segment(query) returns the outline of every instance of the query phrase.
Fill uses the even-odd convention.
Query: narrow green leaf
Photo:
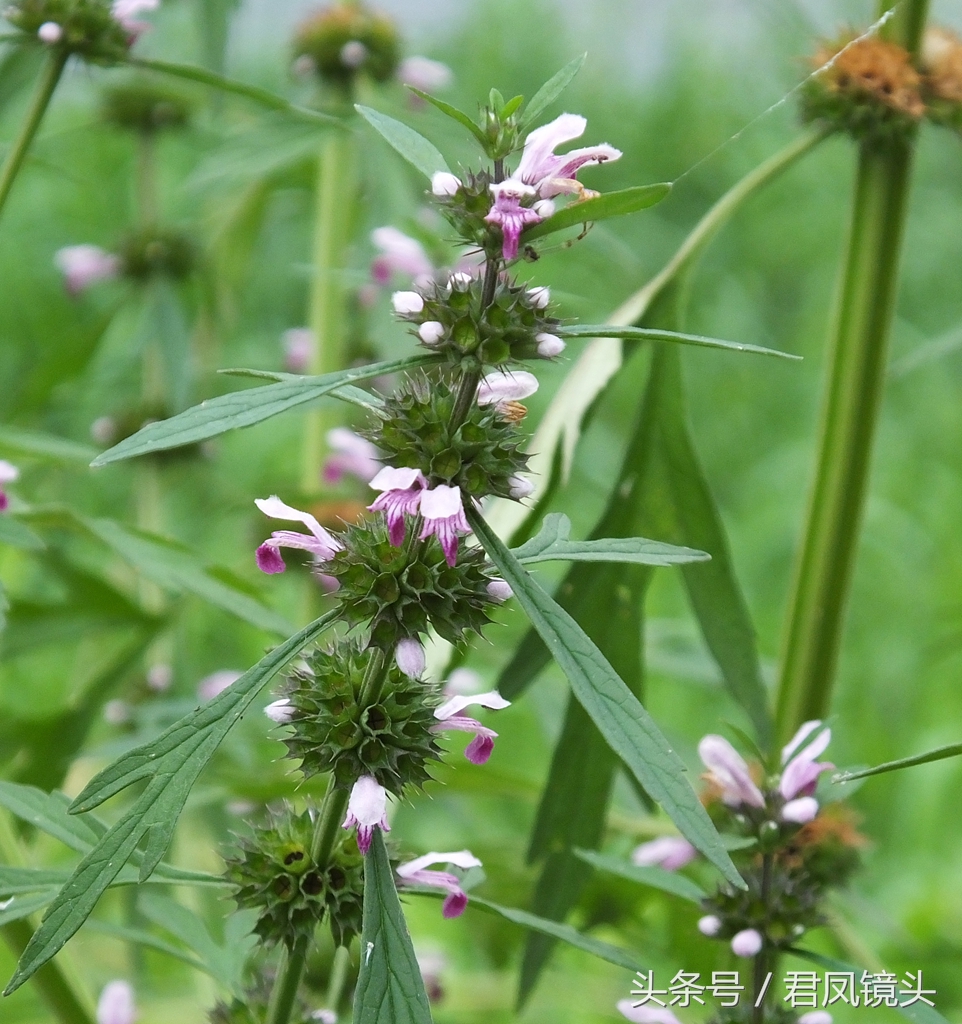
[[[133,435],[97,457],[90,465],[99,466],[156,451],[165,450],[199,442],[234,429],[253,425],[297,406],[320,398],[347,384],[436,362],[439,357],[432,354],[419,354],[398,359],[382,362],[325,375],[298,377],[263,387],[250,389],[212,398],[167,420],[149,424]]]
[[[665,198],[671,191],[671,183],[659,183],[651,185],[636,186],[616,192],[606,193],[583,200],[572,202],[541,222],[526,229],[521,236],[521,242],[526,243],[554,232],[579,225],[629,214],[654,206]]]
[[[830,957],[815,952],[794,947],[790,947],[787,952],[813,963],[827,970],[846,973],[854,972],[857,982],[861,981],[862,969]],[[948,1020],[944,1017],[933,1007],[921,1002],[917,1002],[910,1005],[903,1005],[891,1008],[916,1024],[949,1024]]]
[[[231,94],[241,96],[269,109],[286,113],[296,117],[313,121],[322,126],[344,128],[343,123],[339,119],[312,109],[293,104],[271,91],[226,77],[197,66],[158,60],[128,57],[126,62],[135,67],[158,72],[191,81]]]
[[[3,425],[0,429],[0,450],[4,455],[19,456],[30,456],[57,462],[87,464],[98,454],[91,446],[41,432]]]
[[[396,889],[391,865],[380,830],[375,829],[371,848],[365,859],[363,921],[360,948],[360,970],[354,1000],[353,1023],[360,1024],[431,1024],[432,1019],[428,999]]]
[[[351,385],[346,385],[330,392],[329,397],[336,398],[371,411],[381,410],[385,405],[384,400],[377,395]],[[270,370],[239,368],[228,368],[217,371],[222,375],[244,377],[277,381],[302,379],[298,375]]]
[[[474,531],[511,588],[535,629],[569,680],[574,693],[610,745],[648,793],[659,802],[685,837],[720,870],[727,880],[740,889],[746,887],[719,839],[718,834],[687,780],[685,766],[645,710],[575,620],[543,590],[474,510],[465,512]]]
[[[34,551],[43,550],[46,546],[42,538],[12,514],[5,512],[0,514],[0,545],[4,544],[24,550],[30,550]]]
[[[801,356],[746,343],[736,342],[679,332],[627,326],[577,324],[569,326],[562,326],[556,332],[561,336],[567,338],[592,338],[603,337],[630,340],[675,343],[733,351],[746,352],[795,360],[801,360]]]
[[[658,867],[638,866],[622,859],[592,851],[579,849],[574,852],[581,859],[599,870],[675,895],[698,905],[707,898],[707,894],[693,881],[682,875]]]
[[[454,106],[415,87],[409,85],[408,88],[415,94],[469,130],[483,147],[487,147],[488,141],[484,133],[474,120],[467,114]]]
[[[710,556],[704,552],[643,538],[610,538],[577,542],[568,540],[572,523],[562,513],[551,513],[545,517],[540,532],[522,546],[512,552],[521,564],[561,560],[574,561],[619,562],[656,566],[664,566],[709,560]]]
[[[401,122],[366,106],[354,105],[357,111],[400,155],[430,179],[437,172],[449,172],[449,168],[442,155],[434,145],[417,132]]]
[[[68,873],[63,870],[53,870],[5,865],[0,865],[0,898],[51,889],[55,892],[68,877]]]
[[[194,969],[204,973],[211,974],[206,964],[188,951],[143,929],[130,926],[117,925],[99,920],[91,920],[87,926],[91,930],[126,943],[137,945],[163,953],[186,964]]]
[[[50,903],[56,894],[56,890],[52,888],[33,894],[27,894],[15,897],[0,908],[0,927],[27,917]]]
[[[833,783],[841,784],[857,779],[898,770],[957,756],[962,755],[962,743],[956,743],[937,748],[930,751],[860,770],[840,772],[831,778]]]
[[[583,53],[568,63],[539,88],[525,108],[523,122],[523,127],[528,128],[533,122],[554,100],[558,98],[580,71],[587,57],[587,53]]]
[[[18,968],[6,991],[12,992],[61,949],[88,917],[98,900],[145,837],[149,845],[139,867],[142,881],[151,875],[165,851],[192,786],[231,728],[241,717],[265,685],[335,620],[337,613],[333,611],[316,620],[276,648],[218,696],[171,726],[158,738],[127,753],[98,774],[83,790],[70,809],[75,813],[86,812],[137,781],[147,780],[147,786],[135,802],[83,859],[59,893],[21,957]]]
[[[62,794],[54,793],[48,794],[35,787],[0,780],[0,805],[19,819],[30,824],[56,839],[76,852],[87,853],[98,841],[103,834],[103,828],[95,821],[78,818],[68,812],[69,799]]]
[[[468,905],[485,908],[523,927],[560,940],[583,951],[608,962],[633,972],[645,969],[630,952],[580,933],[573,927],[545,919],[516,908],[508,908],[478,897],[472,894]]]

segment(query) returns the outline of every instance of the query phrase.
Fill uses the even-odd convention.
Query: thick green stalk
[[[777,708],[777,733],[784,742],[806,720],[824,717],[828,709],[837,666],[845,610],[851,582],[869,474],[871,452],[884,383],[889,337],[893,316],[914,146],[914,132],[883,147],[865,141],[860,147],[852,215],[832,333],[826,393],[822,414],[817,469],[792,595]],[[906,0],[898,14],[886,27],[891,40],[917,51],[928,0]]]
[[[69,55],[66,51],[57,49],[50,53],[24,121],[0,172],[0,213],[1,215],[13,185],[41,123],[64,69]]]
[[[327,134],[320,153],[316,196],[312,286],[310,294],[309,326],[313,334],[313,348],[309,372],[318,375],[344,369],[346,361],[345,345],[346,295],[344,280],[355,198],[355,139],[350,131],[334,131]],[[320,468],[326,445],[326,432],[341,421],[332,415],[328,405],[309,411],[306,419],[302,474],[302,490],[309,495],[318,493],[320,484]]]

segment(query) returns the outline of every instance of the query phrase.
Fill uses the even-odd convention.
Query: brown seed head
[[[816,69],[823,68],[818,75],[827,90],[873,99],[914,118],[921,118],[926,110],[921,94],[922,78],[912,65],[909,51],[893,43],[873,36],[853,41],[840,40],[834,43],[822,45],[812,59]]]

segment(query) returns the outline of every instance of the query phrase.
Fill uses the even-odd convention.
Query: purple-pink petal
[[[468,761],[476,765],[484,765],[489,760],[494,748],[494,740],[487,735],[479,733],[475,737],[468,745],[465,750],[465,756]]]
[[[257,547],[256,556],[257,567],[263,572],[269,574],[276,574],[283,573],[286,568],[284,561],[276,547],[267,542]]]
[[[468,902],[468,898],[467,894],[460,890],[449,894],[443,901],[442,912],[444,918],[449,919],[458,917],[463,913],[467,906]]]

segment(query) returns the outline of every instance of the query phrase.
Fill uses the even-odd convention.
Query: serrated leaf
[[[617,562],[655,566],[665,566],[710,560],[706,552],[642,538],[611,538],[581,541],[569,541],[571,523],[566,515],[559,513],[551,513],[545,517],[539,534],[511,553],[523,564],[561,560],[572,561]]]
[[[830,957],[815,952],[794,947],[790,947],[786,952],[818,965],[826,970],[847,973],[854,972],[857,982],[861,980],[862,969]],[[916,1024],[949,1024],[948,1020],[944,1017],[933,1007],[921,1002],[917,1002],[910,1005],[902,1005],[891,1008]]]
[[[671,183],[657,183],[652,185],[636,186],[615,192],[605,193],[583,200],[572,202],[541,222],[526,229],[520,237],[523,244],[557,231],[588,223],[630,214],[653,206],[662,201],[671,191]]]
[[[539,88],[527,105],[524,112],[523,127],[529,128],[531,124],[554,100],[558,98],[580,71],[587,57],[587,53],[583,53],[568,63]]]
[[[290,409],[325,396],[346,384],[437,362],[439,357],[432,354],[421,354],[317,376],[298,377],[263,387],[250,389],[212,398],[167,420],[149,424],[135,434],[98,456],[90,465],[100,466],[156,451],[165,450],[199,442],[231,430],[256,424]]]
[[[271,91],[226,77],[197,66],[128,56],[126,62],[133,66],[188,80],[226,93],[240,96],[267,108],[316,122],[320,126],[343,128],[343,124],[339,119],[309,108],[293,104]]]
[[[693,881],[682,875],[653,866],[638,866],[618,858],[593,851],[579,849],[574,852],[579,858],[597,869],[680,897],[699,906],[708,895]]]
[[[13,515],[8,512],[0,512],[0,545],[4,544],[24,550],[38,551],[43,550],[46,546],[42,538]]]
[[[546,919],[516,908],[508,908],[476,896],[472,894],[468,905],[482,907],[499,915],[516,924],[559,940],[601,959],[633,972],[645,969],[630,952],[583,934],[572,927]]]
[[[57,462],[87,464],[97,455],[96,448],[46,433],[3,425],[0,429],[0,450],[4,455],[21,456],[30,456]]]
[[[570,682],[572,690],[611,747],[653,799],[659,802],[685,837],[711,861],[731,884],[742,890],[745,885],[719,839],[718,834],[686,778],[686,768],[648,714],[579,625],[539,585],[473,509],[465,510],[470,524],[492,561],[496,564],[536,630]]]
[[[841,784],[854,780],[885,773],[962,755],[962,743],[948,745],[920,754],[914,755],[868,768],[851,771],[840,772],[832,778],[832,783]]]
[[[440,111],[469,130],[483,147],[487,147],[488,141],[484,133],[474,120],[467,114],[456,107],[413,86],[408,85],[407,88],[422,99],[435,107]]]
[[[146,837],[147,849],[140,864],[140,879],[146,879],[156,868],[171,839],[190,790],[224,738],[268,682],[337,618],[336,610],[317,619],[275,649],[218,696],[171,726],[160,737],[127,753],[99,773],[83,790],[70,808],[73,813],[86,812],[136,782],[147,780],[146,787],[134,803],[83,859],[59,893],[21,957],[17,971],[5,991],[12,992],[61,949],[88,917],[97,901]]]
[[[354,1000],[353,1023],[359,1024],[431,1024],[432,1018],[428,999],[396,889],[392,867],[379,829],[375,829],[370,851],[364,861],[363,925],[360,946],[360,969]]]
[[[354,105],[357,111],[395,150],[401,156],[430,179],[438,172],[450,172],[444,157],[433,144],[413,129],[397,120],[366,106]]]
[[[746,343],[736,342],[680,332],[638,327],[606,325],[579,325],[561,326],[556,332],[561,336],[567,338],[615,338],[623,340],[649,341],[681,344],[772,356],[799,361],[802,357],[797,355]]]

